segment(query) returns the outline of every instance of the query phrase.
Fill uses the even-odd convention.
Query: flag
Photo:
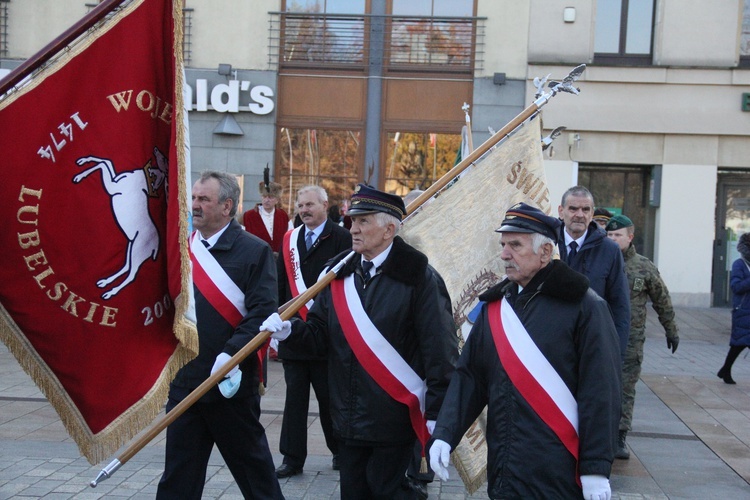
[[[462,160],[469,156],[472,151],[469,150],[469,142],[468,135],[469,131],[468,126],[464,125],[461,132],[461,141],[456,156],[454,163],[454,166],[460,164]]]
[[[3,197],[2,217],[8,224],[1,237],[4,256],[0,269],[0,337],[48,399],[84,456],[93,464],[107,457],[161,413],[171,380],[178,369],[198,353],[196,326],[185,318],[190,296],[184,142],[187,138],[183,123],[181,55],[182,0],[128,0],[14,91],[0,101],[0,141]]]
[[[507,209],[514,204],[523,201],[550,213],[551,207],[542,156],[539,119],[531,119],[508,138],[498,144],[436,197],[424,204],[405,220],[401,233],[405,240],[427,255],[431,264],[442,275],[453,301],[454,320],[458,327],[459,345],[462,346],[471,328],[478,304],[478,295],[501,280],[504,274],[500,257],[499,236],[494,231],[500,224]],[[486,460],[487,448],[485,440],[486,416],[484,411],[463,437],[453,454],[453,462],[469,493],[476,491],[486,480]],[[437,231],[435,221],[441,221]]]

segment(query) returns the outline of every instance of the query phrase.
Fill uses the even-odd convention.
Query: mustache
[[[505,267],[506,270],[511,269],[515,269],[516,271],[520,271],[520,268],[516,263],[512,262],[506,262],[504,267]]]

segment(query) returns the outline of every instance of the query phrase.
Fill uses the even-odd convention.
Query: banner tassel
[[[428,469],[426,457],[422,455],[421,462],[419,472],[420,474],[424,474],[428,473]]]

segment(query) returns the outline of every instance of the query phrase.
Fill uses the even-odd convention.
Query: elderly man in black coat
[[[342,498],[378,498],[399,499],[414,498],[415,491],[402,487],[416,437],[425,443],[439,411],[457,356],[457,341],[452,318],[441,297],[436,273],[428,264],[428,258],[395,235],[406,212],[401,198],[360,184],[352,197],[351,208],[347,213],[352,219],[353,250],[358,254],[344,266],[335,280],[317,297],[304,322],[298,319],[283,323],[276,313],[261,325],[283,344],[287,342],[296,349],[301,347],[328,354],[330,396],[334,433],[338,439]]]
[[[552,259],[561,221],[522,203],[509,208],[500,229],[502,250],[500,255],[508,278],[479,296],[484,304],[465,344],[438,418],[429,455],[432,468],[437,476],[446,479],[450,452],[486,406],[487,410],[487,456],[488,495],[492,498],[581,498],[598,500],[611,498],[609,479],[620,415],[620,366],[617,334],[606,302],[591,289],[586,277],[572,270],[562,261]]]

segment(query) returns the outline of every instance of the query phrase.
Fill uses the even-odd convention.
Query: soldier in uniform
[[[658,269],[649,259],[637,253],[632,241],[634,237],[634,223],[625,215],[616,215],[611,218],[606,227],[608,237],[617,243],[623,253],[630,294],[630,332],[628,344],[623,363],[622,386],[622,410],[618,438],[618,444],[615,457],[619,459],[629,459],[630,453],[626,444],[626,436],[631,427],[635,395],[635,387],[640,375],[643,358],[643,347],[645,340],[645,325],[647,313],[646,304],[650,297],[654,309],[658,314],[658,318],[665,330],[667,347],[675,352],[680,341],[675,320],[675,315],[667,287],[661,278]]]

